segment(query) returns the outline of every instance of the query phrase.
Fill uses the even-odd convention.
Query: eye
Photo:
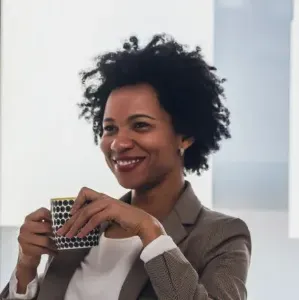
[[[137,122],[135,123],[134,124],[134,128],[138,130],[145,130],[149,128],[150,126],[151,125],[145,122]]]
[[[116,131],[116,126],[112,125],[107,125],[103,127],[104,134],[105,133],[114,133],[112,132]]]

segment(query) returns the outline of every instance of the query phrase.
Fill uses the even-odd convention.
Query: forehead
[[[154,89],[150,85],[144,84],[135,85],[122,87],[111,92],[106,104],[104,116],[106,118],[112,118],[116,119],[125,118],[133,114],[149,114],[158,118],[164,118],[166,113],[161,107],[156,93]]]

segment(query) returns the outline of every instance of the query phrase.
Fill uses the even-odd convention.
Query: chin
[[[117,177],[118,182],[122,187],[126,189],[135,190],[140,188],[144,185],[145,185],[144,181],[140,180],[140,178],[136,179],[138,178],[135,179],[129,176],[126,178],[122,177],[122,178]]]
[[[155,181],[144,178],[133,178],[129,176],[126,178],[122,177],[122,178],[117,177],[118,182],[122,187],[126,189],[144,191],[149,190],[155,187],[155,186],[159,185],[159,181],[157,180],[155,180]]]

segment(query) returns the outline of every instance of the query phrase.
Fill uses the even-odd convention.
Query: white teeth
[[[140,159],[136,159],[132,160],[117,160],[116,163],[121,166],[124,166],[136,163],[140,161]]]

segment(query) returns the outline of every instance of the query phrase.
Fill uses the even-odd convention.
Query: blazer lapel
[[[161,222],[167,234],[172,237],[173,240],[184,254],[187,244],[181,243],[188,234],[184,226],[193,224],[196,220],[201,208],[201,203],[195,195],[188,181],[186,183],[186,187],[184,191],[181,195],[171,213]],[[149,279],[144,267],[144,262],[138,257],[135,261],[125,280],[120,293],[119,300],[136,299]],[[120,199],[128,203],[130,198],[130,192]]]

